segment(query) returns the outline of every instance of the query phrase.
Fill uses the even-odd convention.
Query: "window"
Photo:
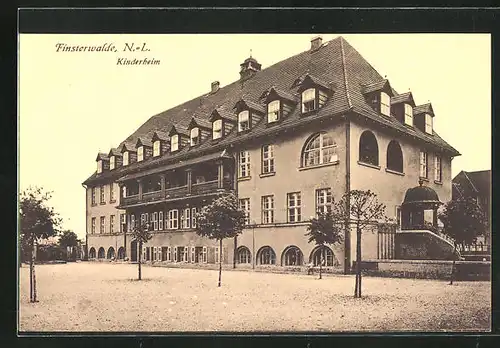
[[[380,101],[380,111],[383,115],[390,116],[390,98],[388,94],[384,92],[381,92]]]
[[[404,104],[405,122],[405,124],[412,126],[413,126],[413,111],[412,106],[408,104]]]
[[[160,140],[155,140],[153,144],[153,156],[155,157],[160,155],[161,144]]]
[[[181,228],[190,228],[191,224],[191,221],[190,208],[185,208],[182,215],[181,224]]]
[[[263,196],[262,199],[262,223],[265,224],[273,223],[274,221],[274,198],[273,194],[268,196]]]
[[[168,228],[171,229],[177,229],[178,227],[178,210],[176,209],[172,209],[174,210],[169,210],[168,215]]]
[[[267,265],[265,264],[274,265],[276,262],[276,256],[274,251],[271,247],[267,246],[265,246],[260,249],[258,253],[258,257],[257,259],[261,265]]]
[[[101,204],[105,204],[105,190],[104,186],[100,186],[100,202]]]
[[[115,193],[113,184],[112,182],[109,186],[110,192],[110,202],[114,202],[115,200]]]
[[[171,151],[177,151],[179,148],[179,135],[177,134],[173,134],[171,138]]]
[[[197,226],[197,209],[198,208],[195,207],[191,208],[191,220],[192,218],[191,226],[192,228],[196,228]]]
[[[137,152],[137,161],[143,161],[144,157],[144,148],[145,147],[142,146],[138,147]]]
[[[96,188],[94,187],[92,187],[91,192],[91,204],[94,205],[96,204]]]
[[[127,151],[126,150],[123,154],[123,166],[125,166],[129,164],[129,152]]]
[[[192,129],[191,128],[190,135],[190,142],[191,146],[194,146],[198,144],[199,142],[199,129],[200,128],[196,127]]]
[[[193,263],[195,262],[195,248],[193,245],[191,248],[191,258],[190,262]]]
[[[274,166],[274,162],[273,145],[264,145],[262,148],[262,173],[272,173],[275,171]]]
[[[249,111],[243,111],[238,114],[238,131],[241,132],[249,129],[250,128],[249,115]]]
[[[331,136],[325,133],[320,133],[313,136],[306,144],[303,151],[302,158],[302,166],[305,167],[334,162],[338,160],[338,157],[336,153],[336,145]]]
[[[245,212],[245,225],[248,225],[250,222],[250,200],[249,198],[245,198],[243,199],[239,199],[239,206],[241,210]]]
[[[102,168],[103,168],[102,164],[102,160],[98,160],[100,161],[97,161],[97,173],[102,173]]]
[[[160,231],[164,229],[164,220],[163,211],[160,211],[158,214],[158,228]]]
[[[189,247],[185,246],[183,250],[182,259],[183,262],[188,262],[189,258],[188,260],[189,252]]]
[[[421,151],[420,152],[420,161],[419,172],[419,176],[423,178],[428,178],[428,169],[427,162],[428,156],[427,152]]]
[[[325,246],[323,248],[319,248],[319,247],[313,250],[312,257],[313,265],[315,266],[319,266],[321,262],[323,266],[332,267],[333,265],[334,267],[337,262],[335,262],[335,258],[333,252],[329,247]]]
[[[111,156],[110,159],[110,170],[113,170],[115,167],[115,156]]]
[[[114,215],[110,215],[110,228],[109,232],[112,233],[114,232],[114,223],[115,217]]]
[[[425,114],[425,132],[429,134],[433,134],[433,119],[432,115],[428,114]]]
[[[91,234],[95,234],[96,230],[96,218],[94,217],[92,217],[91,222]]]
[[[301,196],[300,192],[296,192],[294,193],[288,193],[287,195],[288,207],[288,222],[300,222],[301,220]]]
[[[397,226],[401,227],[401,206],[397,205],[399,206],[396,206],[396,220]]]
[[[319,213],[326,213],[331,211],[332,199],[332,195],[330,187],[325,189],[317,189],[316,192],[316,212]]]
[[[126,214],[120,214],[120,232],[124,232],[124,226],[126,223]]]
[[[441,182],[442,180],[442,165],[441,156],[437,155],[435,156],[434,167],[434,180],[438,182]]]
[[[172,255],[171,251],[171,247],[170,246],[166,248],[167,250],[167,255],[166,260],[169,262],[173,261],[172,260],[171,253]]]
[[[370,164],[378,166],[379,165],[379,161],[378,146],[377,141],[373,133],[369,131],[364,131],[361,135],[359,145],[359,161],[361,162]]]
[[[212,125],[213,129],[213,136],[212,134],[213,139],[218,139],[222,137],[222,120],[220,119],[216,120],[215,120]]]
[[[105,233],[105,217],[103,216],[101,217],[100,218],[100,232],[101,234]]]
[[[239,156],[239,177],[249,177],[250,175],[250,152],[248,151],[240,151]]]
[[[158,214],[157,212],[153,212],[152,214],[152,218],[153,230],[157,231],[158,229]]]
[[[316,92],[314,88],[310,88],[302,92],[302,113],[305,113],[313,111],[316,109]]]
[[[280,101],[278,100],[277,100],[270,102],[268,105],[268,123],[272,123],[278,121],[280,116]]]
[[[129,231],[130,231],[135,228],[136,223],[135,222],[135,214],[131,214],[130,217],[130,226]]]
[[[387,169],[395,171],[401,173],[403,173],[403,157],[401,148],[398,142],[394,140],[392,140],[389,144],[387,150],[387,160],[386,158],[387,164]]]
[[[287,248],[283,254],[283,261],[282,261],[284,266],[299,266],[303,265],[303,254],[299,248],[295,246],[291,246]]]
[[[237,257],[238,263],[243,264],[247,264],[251,263],[251,255],[250,251],[247,247],[243,246],[242,246],[237,249]]]

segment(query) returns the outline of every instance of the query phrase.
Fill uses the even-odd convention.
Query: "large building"
[[[84,182],[87,192],[87,243],[89,258],[129,257],[133,262],[141,251],[146,260],[165,262],[218,263],[218,243],[195,235],[196,212],[218,193],[234,190],[247,216],[248,227],[235,240],[225,240],[223,248],[223,263],[237,262],[238,267],[296,266],[320,260],[318,251],[305,237],[308,221],[319,211],[327,211],[332,203],[350,190],[372,190],[386,206],[388,216],[400,221],[402,204],[406,191],[421,182],[436,193],[442,203],[449,201],[452,195],[451,162],[459,153],[438,135],[433,127],[434,112],[431,104],[416,105],[411,92],[398,93],[342,36],[325,43],[319,37],[312,39],[310,49],[263,69],[256,59],[250,57],[240,65],[240,79],[224,87],[214,81],[208,93],[152,117],[117,147],[97,155],[97,171]],[[326,264],[335,270],[348,271],[355,256],[356,235],[346,228],[344,243],[327,248]],[[140,250],[127,232],[138,220],[149,220],[154,231],[154,237]],[[380,258],[380,241],[377,233],[363,236],[363,259]]]

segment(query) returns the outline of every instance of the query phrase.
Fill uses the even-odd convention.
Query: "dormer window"
[[[115,168],[115,156],[111,156],[110,159],[110,170],[116,169]]]
[[[100,161],[97,161],[97,173],[102,173],[103,163],[102,165],[102,160],[98,160]]]
[[[404,117],[404,121],[406,125],[414,126],[413,125],[413,109],[411,105],[409,104],[404,104],[404,113],[405,113]]]
[[[137,152],[137,161],[140,162],[138,161],[143,161],[144,157],[144,148],[145,147],[142,146],[138,147]]]
[[[247,110],[243,111],[241,111],[238,115],[238,131],[241,132],[249,129],[250,128],[249,115],[249,111]]]
[[[313,111],[316,109],[316,92],[315,88],[310,88],[302,92],[302,113],[305,113]]]
[[[431,115],[427,113],[425,115],[425,132],[429,134],[432,134],[433,132],[433,120],[432,115]]]
[[[219,120],[215,120],[212,124],[212,133],[213,131],[212,138],[214,139],[218,139],[222,137],[222,119],[217,119]]]
[[[126,150],[123,154],[123,166],[125,166],[129,164],[129,152],[127,151]]]
[[[199,133],[199,128],[197,127],[193,128],[192,128],[190,132],[190,142],[191,146],[195,146],[195,145],[199,144],[199,138],[200,140]]]
[[[153,157],[159,156],[160,154],[161,143],[160,140],[155,140],[153,144]]]
[[[380,99],[380,110],[381,114],[388,116],[390,116],[390,97],[387,93],[383,92],[381,92]]]
[[[268,105],[268,123],[270,123],[275,122],[279,120],[280,106],[280,101],[278,100],[277,100],[270,102]]]
[[[179,135],[177,134],[175,134],[171,136],[171,151],[177,151],[179,148]]]

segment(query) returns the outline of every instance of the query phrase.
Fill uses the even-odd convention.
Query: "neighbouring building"
[[[421,182],[437,201],[447,203],[452,197],[451,162],[459,153],[439,136],[433,126],[434,112],[431,104],[416,105],[411,92],[399,93],[342,37],[323,43],[320,36],[312,40],[310,49],[263,69],[255,58],[249,57],[240,66],[240,79],[224,87],[213,81],[208,93],[152,117],[118,146],[97,156],[97,171],[84,182],[87,193],[87,241],[89,258],[104,259],[129,257],[133,262],[141,251],[145,260],[163,262],[218,263],[218,243],[195,235],[196,212],[219,192],[234,191],[247,215],[248,227],[236,239],[224,241],[222,262],[236,262],[239,267],[297,266],[309,262],[319,263],[319,252],[304,236],[309,220],[316,212],[329,210],[333,201],[352,189],[373,190],[387,207],[387,215],[401,223],[401,207],[407,191]],[[356,234],[346,227],[344,243],[327,248],[326,266],[348,272],[355,257]],[[153,238],[140,251],[128,232],[137,221],[149,221],[154,232]],[[363,238],[363,259],[381,258],[380,235],[367,233]],[[430,216],[422,213],[422,221],[435,221],[430,209]]]
[[[453,178],[452,183],[452,195],[453,199],[465,198],[468,197],[475,199],[484,212],[487,218],[487,225],[483,236],[479,237],[477,241],[490,245],[491,209],[491,170],[483,170],[481,171],[474,171],[472,172],[462,171]]]

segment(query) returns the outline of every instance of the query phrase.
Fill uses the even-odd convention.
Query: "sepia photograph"
[[[18,38],[18,178],[19,182],[18,267],[18,334],[36,332],[87,333],[228,333],[463,332],[491,332],[491,38],[489,34],[341,34],[19,34]]]

